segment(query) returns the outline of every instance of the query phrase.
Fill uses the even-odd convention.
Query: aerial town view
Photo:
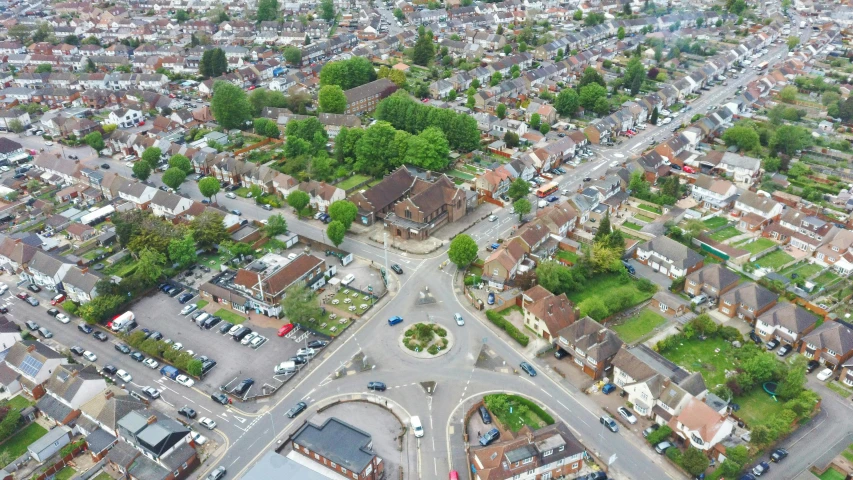
[[[0,480],[847,480],[853,476],[853,3],[830,0],[300,0],[0,0]]]

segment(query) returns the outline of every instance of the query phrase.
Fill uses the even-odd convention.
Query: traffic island
[[[417,323],[406,329],[399,339],[399,343],[404,352],[416,358],[426,359],[438,357],[447,353],[453,344],[453,336],[446,328],[434,323]]]

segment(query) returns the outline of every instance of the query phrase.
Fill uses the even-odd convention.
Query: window
[[[543,457],[546,457],[552,454],[553,453],[553,449],[551,450],[546,451],[543,453]]]
[[[177,470],[173,472],[173,474],[176,478],[177,477],[180,475],[180,471],[178,470]]]
[[[579,465],[578,462],[576,462],[572,464],[571,468],[574,470],[576,470],[577,469]]]
[[[524,464],[528,464],[533,462],[533,457],[529,457],[529,458],[524,459],[522,463]]]
[[[692,434],[691,436],[691,440],[694,444],[699,445],[704,445],[704,441],[698,436],[696,434]]]
[[[348,470],[347,469],[342,467],[341,470],[343,474],[347,474],[348,472]]]
[[[331,462],[331,468],[335,469],[337,468],[337,464],[335,462]]]
[[[318,459],[320,458],[318,454],[315,453],[314,456],[316,460],[320,460]]]
[[[838,355],[833,350],[829,349],[826,350],[826,352],[830,355],[834,355],[832,356]]]
[[[405,212],[405,218],[407,219],[411,219],[412,217],[411,211],[408,210],[408,208]]]

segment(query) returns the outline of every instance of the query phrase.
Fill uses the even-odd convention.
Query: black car
[[[93,335],[93,337],[100,341],[106,341],[108,340],[108,336],[104,333],[100,331],[95,331]]]
[[[204,322],[202,326],[206,329],[209,329],[221,322],[221,317],[216,316],[212,316],[207,319]]]
[[[224,394],[220,393],[218,394],[211,394],[211,399],[216,402],[222,405],[226,405],[230,403],[230,399]]]
[[[564,358],[564,357],[568,356],[568,353],[564,350],[558,347],[555,352],[554,354],[555,358],[560,359]]]
[[[207,374],[210,370],[216,366],[217,362],[214,360],[204,360],[202,364],[201,375],[203,376]]]
[[[0,306],[0,313],[5,314],[9,312],[9,311],[8,307],[4,306]]]
[[[311,340],[313,341],[309,341],[306,345],[308,348],[312,348],[317,349],[322,348],[328,345],[329,342],[321,340]]]
[[[300,365],[307,364],[308,360],[306,357],[298,356],[293,356],[288,359],[288,361],[291,361],[298,365]]]
[[[87,335],[92,333],[93,332],[93,328],[88,325],[84,324],[80,324],[77,326],[78,330]]]
[[[812,372],[820,366],[820,362],[816,360],[812,360],[808,362],[807,367],[807,373],[811,373]]]
[[[223,334],[227,333],[234,326],[232,323],[228,322],[224,322],[219,328],[219,332]]]
[[[790,345],[786,344],[781,347],[777,353],[778,356],[785,356],[792,351],[793,347]]]
[[[767,350],[773,350],[777,347],[779,346],[780,342],[776,339],[772,339],[766,343],[766,346]]]
[[[179,414],[188,418],[189,419],[193,419],[197,416],[197,412],[191,408],[187,406],[185,406],[178,410]]]
[[[779,462],[788,456],[788,451],[783,448],[779,448],[775,450],[770,454],[770,460],[773,462]]]
[[[69,350],[73,353],[78,356],[82,356],[85,351],[82,347],[76,346],[74,346]]]
[[[105,365],[102,369],[101,372],[108,375],[114,375],[118,370],[116,367],[108,364],[109,365]]]
[[[252,378],[247,378],[241,382],[238,386],[233,389],[232,392],[237,395],[244,395],[255,382]]]
[[[58,309],[54,308],[52,308],[47,310],[47,314],[52,317],[54,317],[59,313],[60,313]]]
[[[493,428],[480,437],[479,442],[481,446],[486,446],[498,439],[500,437],[500,433],[497,428]]]
[[[490,424],[492,423],[492,419],[490,414],[485,406],[483,405],[484,406],[480,406],[478,410],[483,423],[486,424]]]
[[[183,287],[174,287],[169,291],[168,295],[171,297],[174,297],[184,290]]]
[[[122,344],[116,344],[114,348],[118,351],[124,354],[128,354],[131,353],[131,349],[126,345]]]
[[[161,332],[157,331],[152,331],[150,337],[148,338],[157,341],[162,339],[163,338],[163,334]]]
[[[232,338],[233,340],[238,342],[240,341],[252,332],[252,329],[248,327],[241,327],[241,329],[236,332],[235,333]]]
[[[184,293],[178,297],[178,300],[180,304],[184,304],[194,297],[194,295],[190,293]]]
[[[37,293],[41,291],[41,289],[40,287],[32,283],[27,286],[27,289],[33,292]]]
[[[750,331],[749,333],[749,337],[756,345],[760,345],[762,341],[762,339],[754,332],[756,331]]]
[[[288,418],[294,418],[306,409],[307,409],[307,404],[304,402],[298,402],[294,407],[289,410],[286,414]]]
[[[101,163],[101,168],[104,169],[110,169],[110,165],[106,163],[102,164]]]
[[[39,325],[32,321],[26,321],[25,324],[29,330],[34,331],[38,330],[40,327]]]
[[[533,366],[526,362],[521,362],[520,367],[523,371],[532,377],[536,377],[537,373]]]
[[[608,480],[607,474],[602,471],[599,471],[591,473],[582,479],[580,480]]]
[[[396,273],[402,275],[403,273],[403,271],[401,267],[397,264],[392,264],[390,268]]]
[[[130,354],[130,358],[138,362],[141,362],[145,360],[145,359],[144,355],[139,352],[134,352]]]
[[[374,381],[370,381],[367,386],[368,390],[377,391],[386,391],[387,387],[386,386],[383,382]]]

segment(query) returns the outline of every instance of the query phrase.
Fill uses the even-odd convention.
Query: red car
[[[30,297],[29,296],[27,293],[20,292],[22,293],[16,293],[16,297],[20,299],[25,300]]]
[[[248,90],[248,91],[252,91],[252,90],[256,89],[256,86],[253,85],[249,87]]]
[[[169,98],[173,98],[172,99],[176,98],[176,95],[174,94],[169,94]]]
[[[143,126],[145,125],[145,121],[143,120],[139,122],[138,125],[139,126]]]
[[[692,167],[688,166],[684,166],[682,170],[686,173],[696,173],[696,172]]]
[[[60,293],[52,298],[51,303],[51,305],[56,305],[61,303],[66,299],[66,295],[62,293]]]
[[[287,323],[289,324],[285,324],[279,329],[278,334],[279,337],[283,337],[287,334],[294,329],[294,325],[291,323]]]

